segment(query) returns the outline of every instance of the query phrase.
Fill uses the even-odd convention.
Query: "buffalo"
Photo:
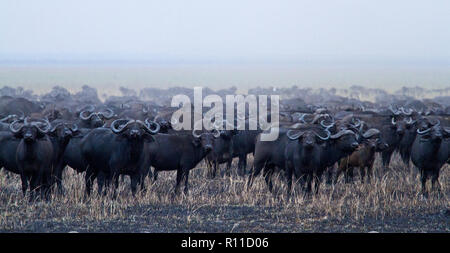
[[[426,186],[427,179],[431,177],[432,185],[432,190],[441,191],[440,187],[439,178],[440,170],[443,165],[448,162],[449,156],[449,146],[450,142],[448,138],[450,137],[450,130],[441,126],[439,120],[432,121],[430,118],[423,118],[418,122],[417,135],[412,146],[411,159],[412,163],[420,170],[422,189],[422,195],[427,198],[428,192]]]
[[[372,128],[366,131],[362,136],[361,144],[359,146],[352,154],[347,157],[340,159],[338,169],[335,180],[336,182],[340,175],[343,171],[345,174],[345,180],[348,184],[353,178],[353,170],[355,167],[360,169],[361,181],[363,184],[366,174],[369,182],[370,182],[372,174],[372,168],[374,163],[375,157],[375,152],[384,150],[389,146],[380,140],[380,131]]]
[[[220,137],[220,132],[214,128],[213,132],[209,131],[200,132],[197,130],[193,130],[191,134],[187,133],[169,134],[159,134],[154,136],[155,141],[148,143],[148,151],[152,167],[154,167],[154,179],[156,180],[159,171],[167,171],[176,170],[177,172],[175,194],[179,194],[181,181],[184,181],[184,193],[188,195],[188,183],[189,171],[195,167],[202,160],[209,154],[213,148],[214,139]]]
[[[143,181],[148,172],[150,166],[146,143],[155,141],[153,135],[159,132],[160,126],[156,123],[145,120],[145,123],[139,120],[120,119],[113,121],[110,128],[97,128],[88,133],[83,139],[81,145],[81,151],[87,162],[88,166],[86,173],[86,193],[90,195],[92,182],[97,176],[98,190],[101,194],[104,186],[108,187],[111,182],[114,182],[114,194],[118,184],[118,179],[120,174],[125,174],[130,176],[131,180],[131,190],[133,195],[135,195],[138,183],[144,189]]]
[[[25,195],[29,183],[30,189],[30,201],[35,199],[35,194],[38,189],[42,196],[48,198],[52,173],[52,166],[53,148],[52,143],[47,134],[50,130],[51,126],[47,120],[32,120],[30,123],[30,119],[27,116],[22,124],[17,120],[10,124],[10,129],[16,138],[20,139],[15,155],[18,171],[20,172],[22,183],[22,190]]]

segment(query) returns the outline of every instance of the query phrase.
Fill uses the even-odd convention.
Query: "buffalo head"
[[[204,131],[202,132],[198,130],[197,131],[195,126],[192,132],[193,138],[194,136],[194,140],[193,142],[196,147],[201,146],[203,147],[203,151],[208,153],[212,150],[214,141],[215,138],[219,138],[221,134],[219,130],[215,129],[214,129],[210,131]]]
[[[38,139],[42,138],[49,132],[51,127],[50,123],[47,119],[43,120],[34,120],[30,121],[29,117],[26,117],[23,121],[23,123],[20,122],[23,120],[16,120],[10,124],[10,130],[16,138],[24,139],[25,143],[30,143],[35,141]]]
[[[146,120],[143,122],[139,120],[123,119],[117,119],[111,123],[111,130],[116,134],[120,135],[125,138],[131,140],[137,140],[143,138],[154,139],[150,136],[159,133],[160,128],[159,124],[155,122]]]
[[[331,134],[328,130],[310,129],[303,129],[299,130],[295,129],[290,129],[286,134],[289,139],[294,140],[298,140],[305,149],[312,149],[315,145],[324,143],[322,141],[326,141],[330,138]]]
[[[92,128],[102,127],[104,125],[105,121],[114,117],[114,113],[110,108],[106,109],[106,111],[102,112],[96,112],[94,111],[94,107],[92,106],[87,109],[80,112],[79,117],[79,118],[85,122]]]

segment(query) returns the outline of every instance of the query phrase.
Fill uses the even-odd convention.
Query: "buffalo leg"
[[[318,171],[315,177],[314,176],[315,182],[315,194],[318,194],[320,186],[322,179],[323,171]]]
[[[52,187],[56,184],[57,189],[57,193],[60,195],[64,195],[65,190],[62,184],[63,170],[64,172],[65,167],[64,165],[58,164],[55,168],[54,172],[54,176],[52,178],[51,187]]]
[[[361,165],[360,170],[361,184],[364,184],[365,182],[366,171],[366,167],[362,166]]]
[[[226,166],[226,170],[228,173],[229,176],[231,173],[231,169],[232,159],[229,159],[227,162]]]
[[[307,193],[309,195],[311,193],[312,187],[312,173],[307,173],[306,176],[306,186],[305,193]]]
[[[387,170],[389,167],[390,162],[392,154],[393,154],[394,150],[387,150],[382,152],[382,163],[385,170]]]
[[[147,173],[141,174],[143,173],[139,174],[139,179],[138,183],[140,187],[140,190],[144,193],[145,193],[147,189],[146,190],[145,180]]]
[[[183,177],[183,171],[180,169],[178,169],[177,172],[176,179],[175,194],[178,195],[179,193],[179,189],[182,177]]]
[[[28,177],[25,173],[21,173],[22,190],[24,198],[26,196],[26,192],[28,188],[29,184],[28,181]]]
[[[63,176],[63,172],[65,168],[65,166],[62,166],[64,167],[58,169],[56,172],[56,180],[58,192],[58,194],[63,195],[65,194],[65,190],[63,184],[62,185]]]
[[[326,176],[327,174],[326,184],[330,185],[333,184],[333,178],[334,166],[329,167],[327,169],[327,171]]]
[[[354,168],[350,167],[345,171],[345,183],[349,183],[352,182],[353,178],[353,169]]]
[[[40,177],[40,173],[34,172],[32,174],[31,172],[30,189],[30,193],[31,193],[30,197],[30,201],[31,203],[34,199],[35,201],[36,195],[38,190],[42,190],[39,187],[39,182],[41,181]]]
[[[249,176],[247,184],[247,188],[250,189],[252,186],[254,178],[259,175],[264,166],[260,163],[255,163],[254,166],[253,171],[251,171]]]
[[[439,182],[439,169],[437,169],[433,171],[432,178],[432,191],[436,191],[436,189],[439,195],[441,192],[441,186]]]
[[[90,196],[92,189],[93,182],[97,177],[98,173],[97,173],[90,167],[88,167],[86,171],[85,178],[86,192],[87,196]]]
[[[113,191],[113,198],[115,199],[117,196],[117,192],[119,184],[119,177],[122,176],[122,179],[126,178],[125,177],[125,175],[119,175],[118,173],[114,174],[113,174],[111,178],[113,183],[114,183],[113,188],[114,186]]]
[[[239,157],[238,166],[238,175],[241,176],[245,176],[246,172],[247,158],[247,156],[245,155]]]
[[[106,176],[103,172],[99,172],[97,176],[98,194],[101,195],[105,196],[107,192],[107,187],[108,183],[106,177]]]
[[[421,177],[422,193],[423,197],[428,197],[428,193],[426,187],[427,176],[427,172],[425,170],[421,169]]]
[[[51,179],[52,181],[52,178],[51,173],[47,172],[45,172],[42,177],[42,195],[45,200],[48,201],[50,200],[52,184]]]
[[[131,184],[131,188],[132,196],[135,197],[137,189],[137,186],[140,180],[140,175],[138,174],[133,174],[131,175],[130,176]]]
[[[267,185],[270,192],[273,193],[273,183],[272,179],[273,173],[273,168],[270,168],[266,167],[264,175],[266,184]]]
[[[212,179],[216,177],[216,173],[215,160],[211,162],[212,161],[208,159],[206,160],[207,168],[207,178]]]
[[[183,173],[184,179],[184,194],[187,195],[188,195],[188,192],[189,188],[188,190],[189,184],[188,186],[189,170],[187,169],[185,169]]]
[[[227,166],[226,167],[225,174],[227,177],[231,177],[231,170],[228,166],[228,160],[227,162]],[[220,168],[220,165],[219,166]]]

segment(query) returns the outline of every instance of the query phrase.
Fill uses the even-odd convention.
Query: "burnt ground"
[[[48,202],[43,201],[31,203],[21,195],[20,178],[16,175],[7,175],[4,171],[0,171],[0,232],[87,232],[164,233],[217,232],[226,233],[233,232],[240,233],[251,232],[255,233],[302,232],[341,232],[348,233],[359,232],[364,233],[373,231],[382,232],[418,233],[427,232],[450,232],[450,207],[447,196],[450,192],[450,172],[447,167],[443,169],[440,179],[442,190],[441,196],[433,192],[427,199],[421,197],[418,176],[403,169],[394,161],[392,171],[375,178],[371,183],[362,183],[358,180],[348,185],[341,181],[335,186],[323,184],[318,195],[306,198],[297,191],[294,199],[288,201],[283,198],[283,194],[269,194],[263,178],[256,179],[252,190],[245,190],[246,180],[237,176],[206,179],[204,175],[204,168],[194,170],[190,179],[190,192],[188,196],[173,197],[175,172],[162,172],[157,182],[147,181],[148,190],[134,198],[130,195],[128,178],[120,184],[118,198],[114,199],[109,196],[92,196],[87,201],[84,197],[84,188],[83,175],[69,170],[65,174],[66,195],[60,196],[54,195],[52,201]],[[279,179],[275,185],[284,185]]]
[[[312,214],[280,218],[280,213],[284,213],[283,208],[267,207],[225,206],[221,207],[207,206],[200,207],[194,211],[180,205],[143,205],[128,208],[125,213],[126,218],[110,219],[103,221],[61,221],[45,219],[28,220],[18,229],[0,229],[0,232],[69,232],[73,231],[84,232],[164,233],[217,232],[234,232],[238,233],[255,232],[271,233],[288,232],[329,232],[346,233],[375,231],[380,232],[420,233],[425,232],[450,232],[450,209],[444,209],[438,212],[428,213],[419,212],[397,217],[386,217],[382,219],[367,217],[358,221],[351,218],[332,218],[316,216]]]

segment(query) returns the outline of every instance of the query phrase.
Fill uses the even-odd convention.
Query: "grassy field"
[[[131,196],[128,177],[119,185],[119,198],[93,196],[87,200],[84,197],[84,174],[76,174],[71,168],[65,171],[65,179],[66,196],[58,196],[54,193],[52,202],[38,202],[29,204],[27,198],[23,198],[20,188],[20,176],[0,171],[0,232],[206,232],[368,232],[372,231],[385,232],[450,232],[450,209],[448,200],[450,180],[450,174],[447,164],[443,167],[440,179],[443,195],[431,194],[428,199],[421,198],[419,178],[414,168],[411,173],[401,163],[396,155],[391,164],[391,170],[384,174],[375,176],[370,184],[361,184],[358,173],[355,173],[355,181],[352,185],[343,183],[343,178],[334,186],[322,184],[319,194],[307,199],[300,193],[300,187],[296,187],[296,196],[288,202],[285,198],[282,180],[275,180],[277,192],[273,194],[269,193],[262,177],[256,179],[252,189],[246,190],[246,179],[233,175],[229,177],[218,177],[212,180],[206,178],[206,165],[202,162],[191,172],[189,196],[172,197],[175,183],[175,172],[161,172],[156,183],[147,179],[148,192],[139,194],[135,199]],[[376,159],[375,170],[380,170],[380,158]]]

